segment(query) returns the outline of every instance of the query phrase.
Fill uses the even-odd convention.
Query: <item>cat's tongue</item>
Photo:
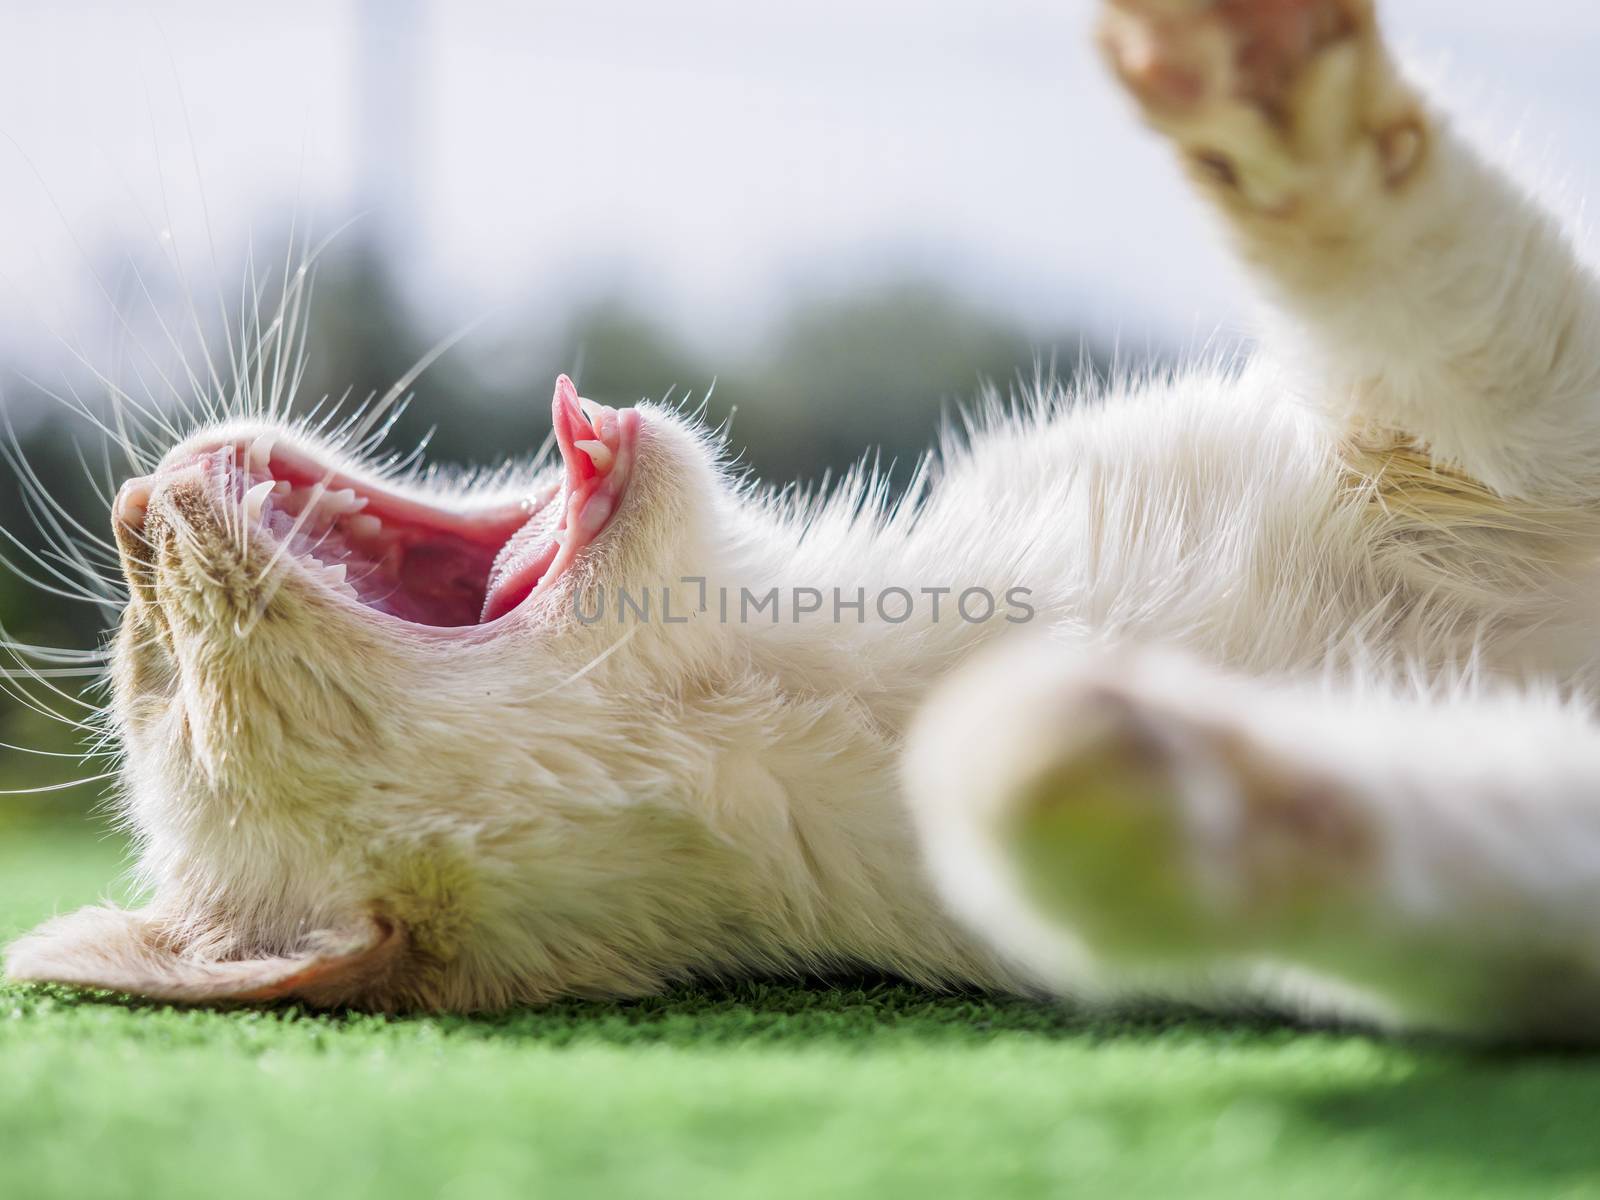
[[[541,585],[553,581],[605,529],[620,502],[630,475],[640,417],[634,409],[620,411],[580,398],[571,380],[563,374],[557,380],[553,401],[554,430],[565,470],[559,489],[529,500],[530,520],[502,547],[492,569],[481,621],[485,624],[515,609]]]

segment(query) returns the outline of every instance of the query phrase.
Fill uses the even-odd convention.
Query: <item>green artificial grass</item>
[[[37,988],[0,988],[0,1198],[432,1197],[1003,1197],[1600,1197],[1600,1057],[1479,1052],[1441,1044],[1201,1019],[1092,1019],[1021,1001],[939,997],[881,982],[832,988],[752,984],[625,1005],[570,1004],[484,1019],[327,1016],[298,1011],[185,1011]],[[0,937],[102,894],[119,865],[116,844],[52,828],[0,827]]]

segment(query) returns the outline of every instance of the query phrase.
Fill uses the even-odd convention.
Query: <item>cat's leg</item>
[[[1371,0],[1105,0],[1102,39],[1108,59],[1149,120],[1177,146],[1201,190],[1217,203],[1240,251],[1306,338],[1323,400],[1352,417],[1352,429],[1408,438],[1501,494],[1551,502],[1594,501],[1600,494],[1600,293],[1558,223],[1499,171],[1481,160],[1397,70],[1381,39]]]
[[[1600,1041],[1600,731],[1585,714],[1527,695],[1421,701],[1387,694],[1289,688],[1223,676],[1181,656],[1147,651],[1093,657],[1027,645],[959,674],[925,711],[907,754],[908,781],[934,872],[953,907],[1047,976],[1059,966],[1036,924],[1069,935],[1103,987],[1145,989],[1211,1004],[1218,980],[1265,979],[1279,969],[1328,981],[1334,989],[1301,993],[1290,1007],[1347,1015],[1350,994],[1372,998],[1355,1013],[1404,1027],[1498,1036]]]

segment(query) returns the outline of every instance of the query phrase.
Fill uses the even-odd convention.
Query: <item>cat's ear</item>
[[[386,919],[366,913],[338,928],[310,933],[292,955],[208,962],[183,955],[164,934],[164,924],[144,911],[92,906],[48,922],[8,947],[5,978],[14,982],[45,982],[100,989],[178,1003],[263,1003],[294,998],[319,1006],[331,1006],[357,999],[382,982],[395,965],[405,940],[402,930]]]

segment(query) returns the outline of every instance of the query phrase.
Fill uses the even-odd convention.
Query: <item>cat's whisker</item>
[[[57,783],[26,788],[0,789],[0,796],[13,796],[40,795],[65,791],[93,784],[116,779],[120,772],[113,770],[98,774]]]

